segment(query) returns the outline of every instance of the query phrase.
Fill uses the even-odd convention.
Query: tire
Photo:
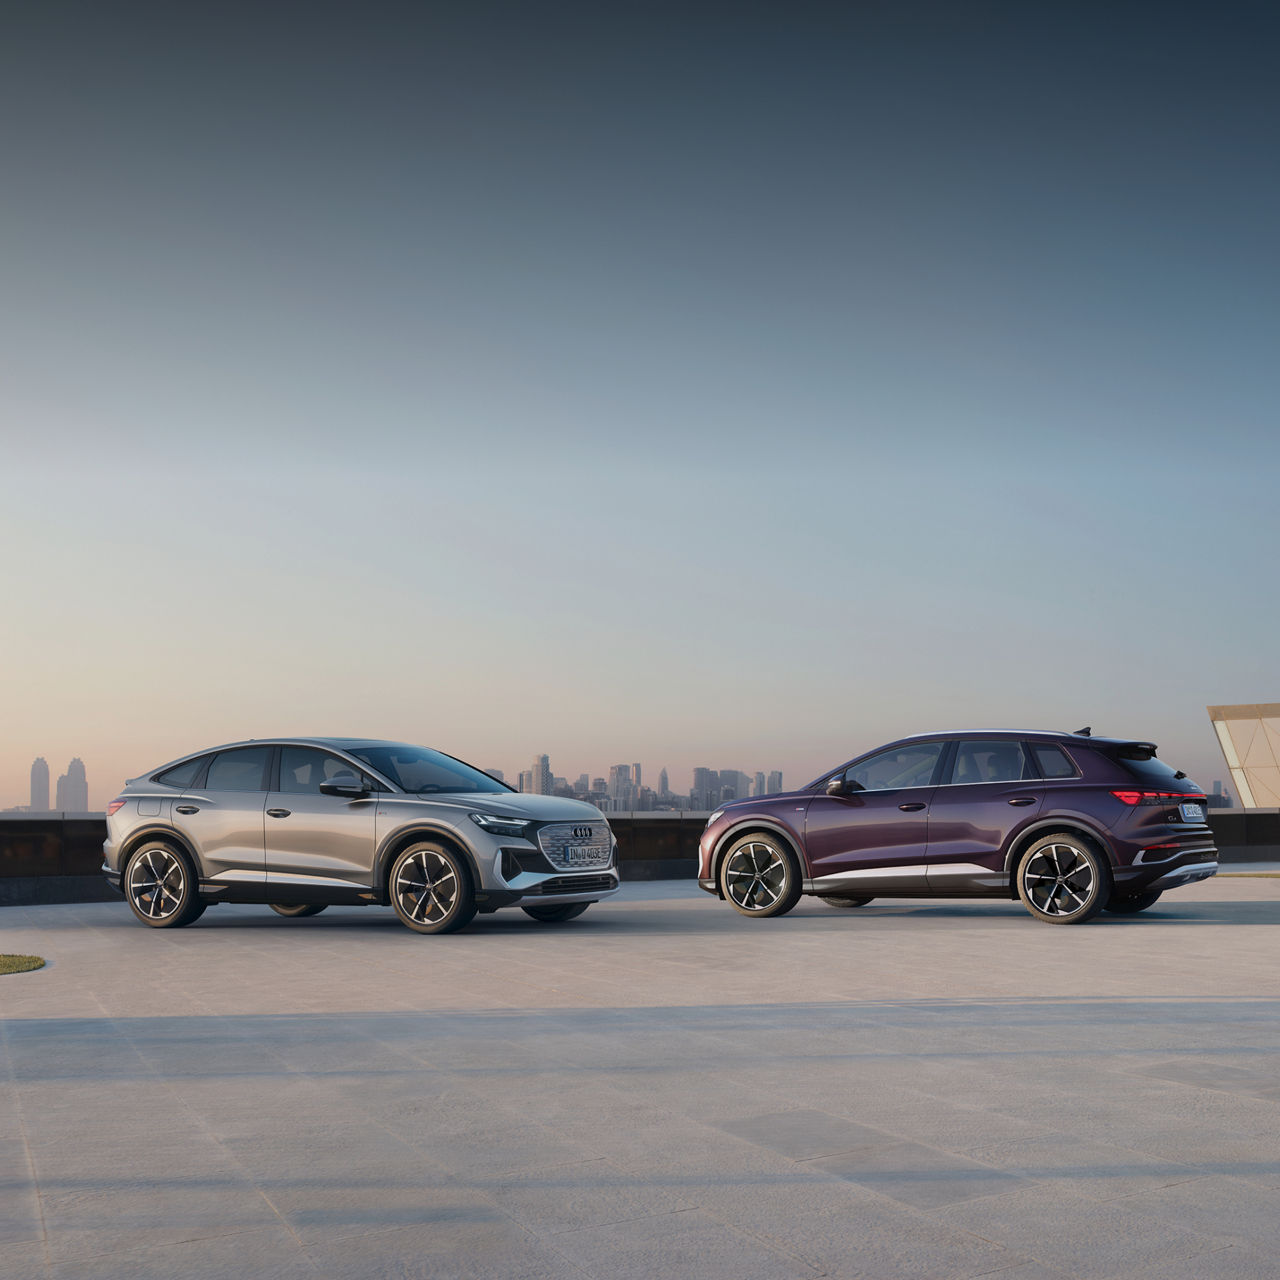
[[[743,837],[730,846],[722,859],[719,871],[719,886],[724,897],[738,913],[751,917],[764,918],[784,915],[795,906],[801,895],[801,877],[796,856],[780,839],[767,832]]]
[[[591,903],[574,903],[539,907],[535,906],[526,906],[521,908],[524,913],[533,919],[545,923],[557,923],[566,922],[582,915]]]
[[[430,934],[452,932],[462,928],[474,918],[477,910],[470,873],[462,856],[440,843],[424,841],[411,844],[397,856],[391,869],[388,884],[391,903],[401,922],[416,932]]]
[[[145,842],[131,857],[122,880],[126,900],[136,917],[151,928],[180,928],[192,923],[204,913],[206,905],[198,896],[198,877],[190,857],[176,846],[158,840]]]
[[[314,916],[326,909],[327,904],[293,904],[271,903],[270,908],[281,916],[291,918],[300,918]]]
[[[1046,835],[1035,842],[1021,858],[1016,875],[1018,895],[1031,915],[1042,922],[1063,925],[1084,923],[1094,918],[1108,902],[1112,888],[1111,870],[1107,859],[1093,843],[1073,833],[1058,832]]]
[[[820,896],[820,900],[831,907],[840,908],[852,908],[864,906],[873,901],[873,897],[848,897]]]
[[[1104,908],[1107,912],[1122,915],[1130,915],[1139,913],[1154,905],[1162,897],[1162,890],[1149,890],[1145,892],[1131,895],[1113,895]]]

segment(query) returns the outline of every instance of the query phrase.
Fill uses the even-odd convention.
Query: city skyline
[[[665,765],[660,768],[657,787],[645,786],[642,762],[612,765],[605,773],[582,772],[575,777],[554,774],[547,752],[534,756],[531,767],[511,777],[501,768],[487,768],[487,772],[523,793],[574,796],[590,801],[606,812],[685,808],[692,810],[709,810],[726,801],[760,795],[775,794],[784,790],[782,771],[755,771],[753,775],[737,769],[712,770],[703,765],[692,768],[688,791],[671,790],[669,782],[670,774]]]
[[[38,813],[58,812],[79,813],[92,812],[85,764],[79,757],[72,757],[65,772],[58,777],[52,803],[50,803],[50,771],[46,758],[38,755],[30,765],[28,798],[25,803],[10,805],[0,804],[0,812],[15,811]]]

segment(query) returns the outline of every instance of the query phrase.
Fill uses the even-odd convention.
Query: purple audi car
[[[1150,908],[1165,891],[1215,875],[1219,859],[1206,818],[1206,796],[1195,783],[1157,758],[1151,742],[1094,737],[1088,728],[1073,733],[990,730],[915,735],[856,758],[798,791],[730,802],[712,814],[701,838],[699,884],[747,916],[770,917],[787,912],[807,893],[835,907],[862,907],[876,896],[915,897],[1019,898],[1034,918],[1053,924],[1081,924],[1103,910],[1129,915]]]

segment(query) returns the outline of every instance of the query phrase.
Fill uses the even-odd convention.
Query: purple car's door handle
[[[1035,803],[1034,798],[1022,797],[1009,799],[1008,804],[1016,806],[1023,806]]]
[[[912,812],[922,810],[926,808],[925,804],[921,802],[912,802],[899,805],[900,810],[906,812]]]

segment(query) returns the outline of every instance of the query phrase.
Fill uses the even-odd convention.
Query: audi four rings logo
[[[580,826],[573,829],[573,837],[578,838],[589,839],[592,835],[592,828],[589,826]]]

